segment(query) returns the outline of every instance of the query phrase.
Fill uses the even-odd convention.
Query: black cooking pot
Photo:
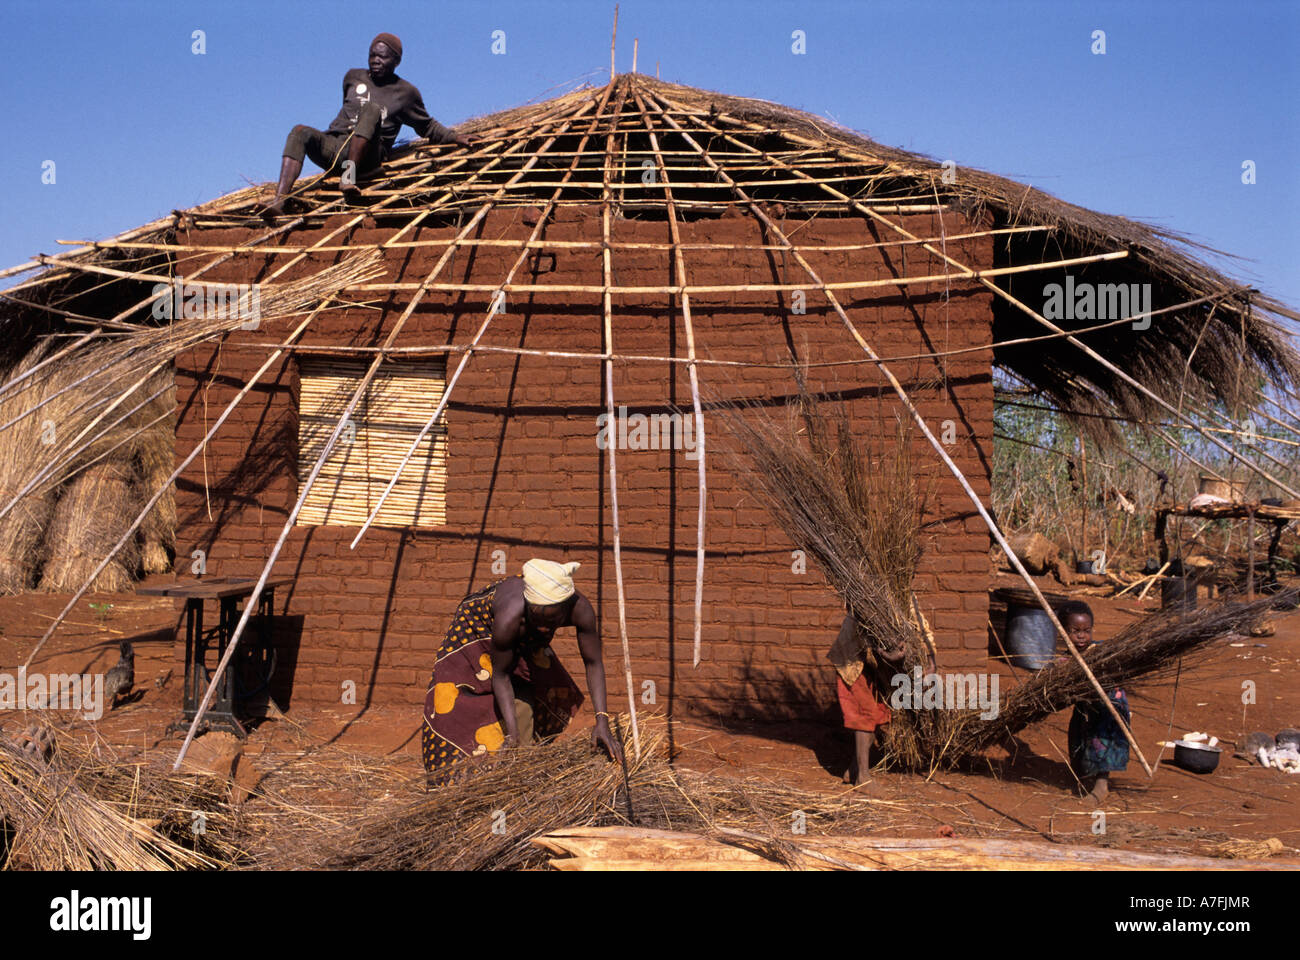
[[[1191,772],[1203,774],[1213,772],[1217,767],[1221,753],[1219,748],[1186,741],[1175,741],[1174,761],[1176,765]]]

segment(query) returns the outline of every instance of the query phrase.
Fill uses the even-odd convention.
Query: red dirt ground
[[[1072,796],[1073,779],[1064,761],[1068,710],[1023,733],[1024,749],[1013,759],[1002,753],[991,756],[988,772],[921,775],[877,771],[856,793],[881,803],[883,835],[932,836],[948,825],[960,836],[1041,839],[1203,855],[1209,844],[1231,838],[1279,838],[1293,857],[1300,842],[1300,778],[1253,766],[1225,751],[1217,772],[1201,777],[1173,767],[1169,750],[1150,780],[1134,758],[1126,772],[1113,775],[1104,834],[1095,834],[1092,807]],[[1172,723],[1173,683],[1130,688],[1136,738],[1153,765],[1161,752],[1156,742],[1196,729],[1233,742],[1252,732],[1300,725],[1300,611],[1276,615],[1276,635],[1218,647],[1206,661],[1182,671]],[[136,687],[144,696],[97,721],[98,732],[114,744],[174,754],[180,737],[163,735],[166,725],[179,716],[181,679],[178,669],[161,688],[155,684],[174,668],[172,635],[181,623],[178,601],[130,595],[99,595],[85,598],[33,667],[48,672],[103,672],[117,660],[117,641],[130,638],[136,645]],[[677,763],[698,770],[835,792],[849,790],[838,779],[849,756],[849,735],[832,725],[788,722],[724,726],[701,719],[673,720],[670,733]],[[290,710],[287,720],[266,721],[253,732],[246,754],[301,748],[305,739],[358,752],[402,756],[418,771],[418,723],[423,691],[413,689],[410,709],[306,706]],[[0,671],[13,673],[67,599],[61,595],[26,595],[0,599]],[[1103,639],[1156,603],[1087,597],[1097,616],[1096,636]],[[1242,680],[1256,682],[1257,704],[1242,708]],[[0,728],[13,733],[22,717],[0,711]],[[114,604],[102,623],[90,603]],[[589,713],[577,717],[575,730],[585,733],[592,721]]]

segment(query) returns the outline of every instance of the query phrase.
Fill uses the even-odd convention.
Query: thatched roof
[[[430,225],[474,211],[496,190],[496,207],[539,205],[563,184],[561,203],[598,201],[608,132],[618,131],[622,146],[671,157],[677,179],[697,185],[673,189],[680,218],[717,216],[729,207],[754,216],[731,185],[701,158],[700,148],[749,151],[743,187],[753,200],[780,205],[781,217],[865,216],[864,206],[878,212],[877,223],[909,210],[956,210],[989,230],[1030,226],[1035,230],[997,236],[995,267],[1040,264],[1111,253],[1123,258],[1069,266],[1078,282],[1151,284],[1153,310],[1188,304],[1156,315],[1145,332],[1124,323],[1080,335],[1083,341],[1139,382],[1163,396],[1194,402],[1233,400],[1236,391],[1254,392],[1262,382],[1300,383],[1300,362],[1283,319],[1300,320],[1297,311],[1217,271],[1197,256],[1207,250],[1166,229],[1082,208],[1015,181],[964,166],[946,170],[937,160],[881,144],[814,115],[771,103],[625,74],[608,86],[583,88],[550,100],[476,118],[456,130],[484,137],[474,151],[416,141],[387,163],[372,214],[397,228],[422,213]],[[148,293],[131,272],[167,273],[169,256],[162,245],[183,249],[177,225],[244,223],[266,197],[266,187],[247,188],[140,228],[107,243],[62,255],[42,275],[7,291],[5,308],[10,350],[67,319],[113,317]],[[1005,342],[1049,333],[1039,321],[1000,296],[994,318],[995,364],[1063,409],[1141,419],[1156,410],[1150,398],[1083,351],[1059,339],[1019,345]],[[318,181],[301,186],[304,218],[263,233],[272,244],[297,222],[316,223],[340,211],[336,184]],[[1063,281],[1066,267],[997,277],[995,284],[1034,309],[1042,310],[1044,284]],[[622,215],[665,218],[663,193],[648,191],[620,198]],[[569,184],[562,183],[571,152],[581,144],[583,155]],[[619,172],[619,185],[633,188],[641,169]],[[1058,321],[1066,330],[1096,325],[1085,321]],[[691,131],[698,146],[692,147],[673,122]],[[88,272],[96,267],[117,269],[124,275]],[[645,130],[655,130],[659,143],[653,148]],[[607,113],[591,126],[599,103]]]

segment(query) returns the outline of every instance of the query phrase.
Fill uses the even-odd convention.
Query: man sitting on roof
[[[426,697],[421,751],[431,786],[446,783],[454,765],[465,759],[493,753],[505,746],[522,745],[555,736],[563,730],[582,702],[582,695],[549,646],[557,628],[574,626],[596,715],[592,741],[618,759],[619,747],[609,728],[602,649],[596,616],[589,600],[575,589],[571,576],[580,564],[531,559],[523,567],[522,576],[504,579],[463,598],[437,654]]]
[[[452,133],[427,114],[419,89],[393,73],[402,56],[402,43],[393,33],[379,33],[369,48],[369,69],[348,69],[343,80],[343,105],[329,128],[323,132],[307,125],[295,125],[286,140],[275,198],[261,212],[268,221],[283,212],[285,199],[301,171],[305,155],[328,172],[341,171],[341,190],[351,203],[358,197],[357,176],[377,169],[388,154],[403,123],[432,143],[454,143],[468,147],[473,141],[469,137]]]

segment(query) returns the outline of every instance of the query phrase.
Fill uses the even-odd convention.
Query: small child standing
[[[1068,753],[1071,767],[1089,797],[1099,804],[1105,801],[1109,792],[1109,773],[1127,768],[1129,758],[1129,743],[1123,731],[1102,702],[1096,700],[1076,703],[1068,728]],[[1093,644],[1093,613],[1085,602],[1074,600],[1063,604],[1057,611],[1058,617],[1074,645],[1083,653]],[[1126,695],[1122,689],[1116,688],[1109,692],[1109,699],[1126,724],[1130,724],[1131,714]]]
[[[907,648],[899,641],[873,655],[860,637],[857,624],[851,614],[844,619],[828,658],[835,665],[837,693],[845,728],[854,731],[854,751],[851,763],[843,778],[844,782],[859,785],[866,783],[869,777],[871,751],[876,741],[877,731],[881,731],[892,721],[892,712],[885,702],[890,691],[878,691],[876,682],[872,675],[877,665],[893,672],[902,672]],[[935,673],[936,667],[933,655],[927,652],[926,673]]]

